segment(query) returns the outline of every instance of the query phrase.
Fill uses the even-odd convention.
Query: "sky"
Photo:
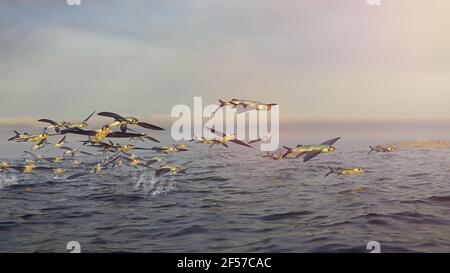
[[[7,124],[26,122],[37,117],[46,117],[63,120],[80,120],[93,111],[110,111],[137,116],[168,116],[175,104],[193,105],[193,96],[202,96],[207,104],[214,103],[219,99],[244,98],[279,104],[281,119],[450,119],[450,25],[448,17],[450,1],[434,0],[382,0],[381,6],[369,6],[365,0],[233,0],[221,1],[209,0],[169,1],[127,0],[81,0],[81,6],[68,6],[64,0],[0,0],[0,123]]]

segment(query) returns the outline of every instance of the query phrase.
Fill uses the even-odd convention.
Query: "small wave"
[[[0,230],[8,230],[12,228],[16,227],[20,225],[20,222],[16,221],[0,221]]]
[[[448,225],[449,221],[438,217],[433,215],[419,213],[417,212],[399,212],[395,213],[384,214],[374,213],[370,213],[353,218],[353,220],[358,219],[362,219],[368,222],[372,222],[375,220],[380,221],[384,221],[382,225],[387,225],[390,223],[385,222],[385,220],[400,221],[405,223],[416,224],[421,224],[425,223],[437,225]]]
[[[436,202],[442,202],[447,203],[445,202],[450,202],[450,196],[433,196],[431,197],[426,199],[427,201]]]
[[[380,182],[385,181],[389,181],[394,179],[392,178],[386,177],[382,177],[377,179],[374,181]]]
[[[217,176],[207,176],[209,177],[197,178],[191,179],[194,181],[206,181],[204,180],[211,181],[228,181],[229,179],[229,178]]]
[[[356,188],[343,190],[337,193],[342,194],[352,194],[364,192],[368,189],[370,188],[364,187],[358,187]]]
[[[417,174],[412,174],[406,176],[408,177],[417,178],[427,176],[431,174],[429,173],[415,173]]]
[[[207,233],[207,229],[201,226],[197,225],[193,225],[191,226],[183,229],[171,235],[173,237],[182,236],[191,234],[202,233]]]
[[[143,199],[142,196],[135,194],[121,194],[109,193],[107,194],[91,194],[81,198],[89,200],[96,200],[108,202],[121,203],[132,203]]]
[[[277,221],[285,219],[296,218],[300,216],[303,216],[312,214],[312,212],[308,211],[297,211],[295,212],[291,212],[276,214],[267,215],[259,218],[260,220],[269,221]]]

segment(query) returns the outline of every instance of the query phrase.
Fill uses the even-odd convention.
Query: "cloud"
[[[363,1],[155,1],[82,1],[82,7],[69,7],[62,1],[10,1],[0,6],[0,91],[2,98],[0,105],[0,116],[53,115],[62,119],[83,115],[93,110],[104,110],[147,115],[153,113],[168,114],[175,104],[192,102],[194,96],[202,96],[211,103],[220,98],[242,97],[280,103],[282,115],[315,118],[339,117],[344,118],[442,118],[450,115],[448,85],[450,33],[446,11],[450,4],[433,1],[386,1],[381,7],[371,8]]]

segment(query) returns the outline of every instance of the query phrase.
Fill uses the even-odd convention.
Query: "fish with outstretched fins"
[[[303,161],[306,162],[310,160],[318,155],[322,153],[332,153],[336,151],[336,148],[332,145],[335,143],[341,138],[337,137],[329,140],[317,145],[298,145],[294,148],[290,148],[286,146],[282,146],[287,150],[283,156],[284,157],[286,157],[290,155],[294,155],[297,157],[305,156]]]
[[[238,108],[236,107],[241,106],[246,110],[254,110],[252,109],[259,111],[269,111],[273,108],[272,107],[277,105],[279,104],[273,103],[265,103],[253,100],[245,100],[233,98],[234,99],[228,100],[229,101],[219,99],[219,105],[215,112],[219,109],[226,106],[231,106],[234,108]]]
[[[40,119],[37,121],[41,122],[51,124],[44,128],[44,130],[45,130],[53,128],[57,134],[58,133],[59,133],[61,128],[74,129],[74,128],[81,129],[85,128],[88,126],[87,121],[94,115],[96,111],[92,112],[87,118],[80,122],[68,122],[64,121],[60,122],[56,122],[50,119]]]

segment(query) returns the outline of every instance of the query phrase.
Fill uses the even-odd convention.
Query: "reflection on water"
[[[56,179],[53,173],[38,172],[34,175],[0,173],[0,252],[23,251],[30,252],[39,251],[66,252],[66,242],[79,240],[85,252],[110,251],[182,252],[186,251],[245,252],[365,252],[367,241],[379,241],[383,252],[431,251],[448,252],[450,248],[450,217],[448,213],[450,205],[450,167],[449,150],[414,149],[388,154],[367,154],[367,150],[341,149],[336,154],[322,155],[306,164],[299,159],[272,161],[258,157],[257,151],[243,152],[245,148],[220,149],[209,151],[203,146],[195,146],[191,152],[180,154],[180,162],[195,159],[186,175],[155,178],[151,171],[143,172],[135,169],[107,170],[99,176],[93,175],[70,181],[65,179],[74,169]],[[365,167],[369,173],[357,176],[325,176],[329,167]]]

